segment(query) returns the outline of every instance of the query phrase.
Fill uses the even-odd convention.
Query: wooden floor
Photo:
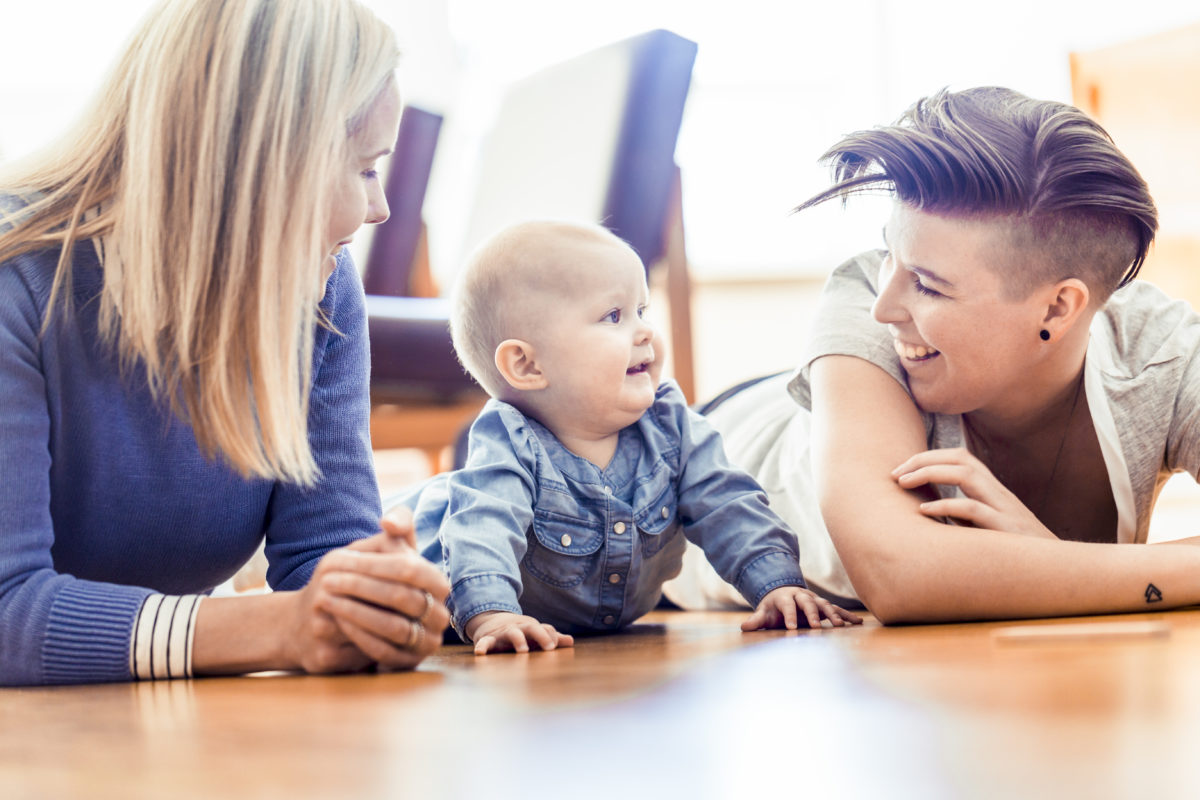
[[[1200,796],[1200,609],[1122,617],[884,628],[871,621],[857,629],[741,634],[741,613],[658,612],[623,634],[580,640],[574,650],[477,658],[462,646],[446,647],[414,673],[326,677],[277,675],[150,684],[0,690],[0,797],[177,798],[475,798],[480,797],[731,798],[754,797],[1075,798]]]

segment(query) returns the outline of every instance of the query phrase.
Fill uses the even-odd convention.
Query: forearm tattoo
[[[1145,599],[1148,604],[1159,602],[1163,599],[1162,593],[1153,583],[1149,583],[1144,592]]]

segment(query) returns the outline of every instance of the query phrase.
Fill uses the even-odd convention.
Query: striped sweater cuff
[[[108,585],[71,580],[58,594],[52,606],[42,647],[43,669],[42,682],[55,684],[130,680],[129,653],[131,637],[131,625],[149,590],[133,587],[115,587]]]
[[[197,608],[202,598],[199,594],[178,596],[154,594],[146,598],[135,622],[129,656],[130,672],[135,679],[164,679],[192,677],[192,649]]]

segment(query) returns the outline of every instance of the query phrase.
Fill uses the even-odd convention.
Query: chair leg
[[[480,391],[449,404],[376,404],[371,409],[371,435],[373,448],[379,450],[398,448],[417,448],[426,454],[431,467],[436,471],[446,468],[453,460],[448,453],[459,431],[477,415],[488,398]]]
[[[691,316],[691,290],[685,242],[682,209],[682,192],[681,171],[676,164],[664,232],[667,292],[670,318],[672,353],[672,372],[688,403],[695,403],[695,379]]]
[[[431,298],[440,296],[440,290],[432,274],[429,252],[427,226],[422,220],[411,271],[409,275],[409,296]]]

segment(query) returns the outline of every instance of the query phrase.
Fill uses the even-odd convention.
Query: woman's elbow
[[[859,599],[879,622],[888,625],[921,621],[921,610],[916,602],[922,594],[919,587],[912,585],[901,554],[894,553],[885,547],[870,547],[842,553],[843,564]]]
[[[915,611],[906,600],[905,593],[887,581],[876,581],[856,580],[852,578],[858,597],[872,615],[883,625],[891,625],[917,621]]]
[[[0,687],[17,687],[35,685],[39,683],[25,666],[5,657],[0,657]]]

